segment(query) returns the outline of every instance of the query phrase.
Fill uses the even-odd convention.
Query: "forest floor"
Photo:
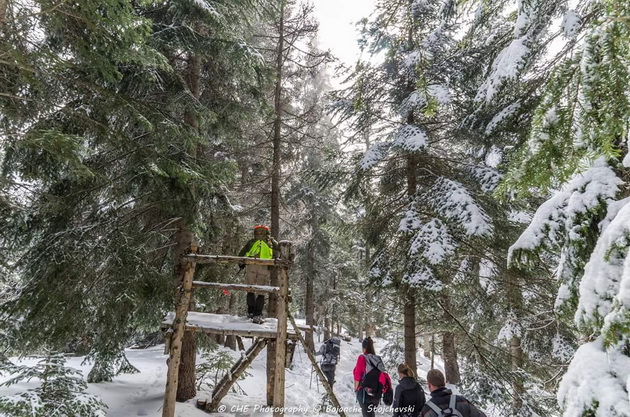
[[[126,353],[128,360],[141,372],[134,374],[126,374],[115,377],[114,381],[89,385],[88,391],[98,396],[108,406],[107,415],[111,417],[127,417],[138,416],[161,417],[167,369],[163,344],[146,349],[128,349]],[[301,345],[298,345],[295,352],[293,369],[286,369],[285,408],[288,415],[338,415],[332,410],[321,409],[325,392],[312,369],[311,364]],[[266,406],[266,350],[262,350],[248,370],[247,377],[238,381],[239,393],[231,392],[221,402],[225,411],[211,414],[213,417],[236,416],[272,416],[272,410]],[[336,382],[334,390],[347,416],[360,416],[361,413],[353,392],[353,377],[352,372],[357,358],[361,351],[361,343],[355,338],[350,342],[341,341],[341,359],[336,371]],[[210,415],[194,407],[196,399],[183,403],[176,403],[176,417],[206,417]],[[13,394],[37,386],[38,380],[7,387],[0,387],[0,396]],[[80,370],[85,377],[92,365],[82,364],[84,357],[68,357],[67,366]],[[419,356],[419,376],[424,379],[430,367],[430,361],[424,358],[420,351]],[[208,399],[211,391],[207,386],[198,391],[197,399]],[[25,365],[31,365],[37,362],[37,358],[29,358],[19,362]],[[391,409],[382,405],[381,413],[376,414],[391,416]],[[220,348],[237,360],[239,353],[224,348]],[[375,346],[378,354],[383,341],[375,338]],[[442,369],[442,362],[436,357],[436,366]],[[394,386],[398,383],[396,375],[391,375]],[[245,341],[245,349],[252,342]],[[321,343],[316,342],[317,349]]]

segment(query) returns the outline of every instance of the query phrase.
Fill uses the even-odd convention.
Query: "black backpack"
[[[440,408],[430,400],[425,404],[428,406],[436,413],[438,417],[464,417],[456,408],[456,395],[451,394],[448,407],[444,409]]]
[[[328,365],[337,365],[340,354],[340,340],[337,338],[331,338],[325,342],[324,352],[321,363]]]
[[[391,385],[391,379],[388,379],[387,382],[388,386],[383,394],[383,403],[388,406],[391,406],[393,402],[393,398],[394,392]]]
[[[384,366],[380,357],[376,355],[367,354],[365,355],[366,363],[366,374],[360,382],[359,387],[364,390],[369,403],[378,403],[383,395],[383,388],[379,381],[380,375],[384,370]],[[383,400],[386,405],[391,405],[393,401],[393,391],[391,385],[386,389]]]

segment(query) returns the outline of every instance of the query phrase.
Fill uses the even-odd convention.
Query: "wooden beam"
[[[193,288],[210,288],[223,289],[237,291],[243,291],[257,293],[276,293],[279,291],[279,287],[266,286],[260,285],[236,284],[231,284],[211,282],[199,281],[193,281]]]
[[[180,366],[182,342],[185,331],[185,326],[192,289],[192,283],[196,265],[194,260],[187,262],[183,280],[179,288],[179,292],[177,296],[177,300],[175,316],[172,326],[173,332],[171,336],[170,351],[168,362],[168,369],[162,417],[174,417],[178,380],[179,364]]]
[[[211,412],[215,412],[221,401],[243,372],[252,362],[264,347],[268,341],[263,338],[258,338],[247,351],[245,355],[240,358],[232,367],[230,371],[224,375],[220,382],[216,386],[213,391],[211,401],[204,404],[205,411]]]
[[[333,406],[337,409],[340,416],[345,417],[345,414],[342,408],[331,387],[328,383],[327,379],[321,370],[313,353],[308,347],[305,340],[300,332],[293,316],[288,312],[288,316],[296,332],[299,339],[304,347],[304,349],[312,364],[314,369],[319,377],[321,382],[333,404]]]
[[[209,255],[189,254],[185,256],[189,259],[194,260],[199,264],[227,263],[228,264],[236,263],[260,265],[273,266],[286,263],[275,259],[265,259],[245,257],[222,255]]]
[[[225,322],[221,320],[223,315],[211,313],[195,312],[190,311],[187,315],[187,320],[185,330],[188,331],[222,335],[226,336],[231,335],[245,337],[263,337],[271,339],[276,339],[278,334],[277,327],[277,323],[270,323],[261,325],[253,324],[246,320],[233,322]],[[172,326],[173,328],[172,318],[174,314],[170,313],[162,323],[162,328],[172,334]],[[293,330],[287,330],[287,336],[293,339],[297,337]]]
[[[246,330],[224,329],[212,329],[190,325],[187,325],[185,330],[190,331],[201,332],[213,334],[232,335],[244,337],[261,337],[269,339],[277,339],[277,331],[273,329],[263,330]]]

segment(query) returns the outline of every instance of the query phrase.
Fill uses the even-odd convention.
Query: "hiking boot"
[[[250,313],[247,314],[247,318],[249,319],[253,319],[254,315],[254,314],[250,312]]]
[[[262,324],[264,321],[261,316],[254,316],[252,320],[253,323],[258,324]]]

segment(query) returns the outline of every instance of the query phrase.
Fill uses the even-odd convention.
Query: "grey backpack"
[[[428,406],[436,413],[438,417],[464,417],[456,408],[456,395],[451,394],[448,407],[444,409],[440,408],[430,400],[425,404]]]

